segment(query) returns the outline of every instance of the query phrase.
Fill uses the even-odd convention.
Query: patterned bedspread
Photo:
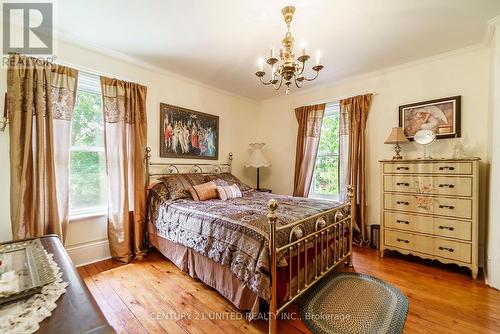
[[[267,201],[272,198],[279,200],[278,215],[278,226],[305,218],[335,207],[340,204],[333,202],[270,194],[256,191],[250,191],[243,194],[243,197],[226,201],[216,200],[211,200],[199,202],[183,199],[172,201],[165,200],[155,192],[150,192],[149,203],[149,223],[154,225],[158,235],[162,237],[190,248],[215,261],[230,268],[233,274],[243,281],[248,287],[263,299],[269,300],[270,294],[270,289],[268,238],[269,227],[267,216]],[[285,230],[277,235],[277,240],[278,247],[287,244],[289,232]],[[314,222],[306,224],[306,233],[314,231]]]

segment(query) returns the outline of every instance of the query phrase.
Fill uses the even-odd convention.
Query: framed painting
[[[456,96],[439,99],[404,105],[399,107],[399,126],[402,127],[409,140],[412,140],[416,132],[424,129],[431,130],[436,134],[436,138],[456,138],[461,136],[461,96]]]
[[[160,103],[160,157],[171,158],[206,159],[214,160],[218,160],[219,122],[219,117],[171,105]]]

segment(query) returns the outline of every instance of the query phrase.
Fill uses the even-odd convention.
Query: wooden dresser
[[[420,257],[438,260],[444,263],[453,263],[470,268],[473,278],[477,278],[478,266],[478,172],[479,157],[470,159],[452,160],[437,159],[427,160],[381,160],[381,207],[380,256],[384,257],[384,249],[394,250],[404,254],[412,254]]]
[[[59,238],[55,235],[49,235],[40,238],[42,243],[46,250],[54,256],[53,258],[60,268],[63,274],[62,277],[64,281],[70,283],[65,292],[57,301],[57,307],[52,311],[52,315],[44,320],[40,323],[40,328],[36,333],[44,333],[99,334],[111,334],[115,332],[109,324],[83,281],[79,275],[65,250]]]

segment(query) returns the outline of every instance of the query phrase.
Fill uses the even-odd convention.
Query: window
[[[78,79],[78,86],[74,113],[72,120],[70,186],[70,213],[72,217],[106,213],[107,204],[107,185],[104,146],[104,140],[101,90],[99,77],[81,72]]]
[[[309,195],[309,197],[336,200],[339,198],[339,123],[340,108],[338,103],[331,103],[326,105],[320,137],[320,139],[312,183]]]

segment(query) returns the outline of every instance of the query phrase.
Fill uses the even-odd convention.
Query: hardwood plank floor
[[[267,333],[267,322],[260,320],[247,323],[245,314],[238,312],[234,306],[218,293],[201,282],[193,279],[163,257],[160,253],[155,251],[144,261],[123,265],[108,260],[77,268],[108,320],[118,333]],[[375,276],[398,287],[409,299],[409,313],[405,325],[404,333],[500,333],[500,291],[487,287],[482,280],[473,281],[468,271],[452,265],[443,265],[436,262],[400,255],[391,251],[382,260],[376,251],[366,248],[356,248],[354,256],[354,271]],[[298,317],[298,304],[290,306],[289,313],[294,319],[279,320],[279,333],[311,333]]]

